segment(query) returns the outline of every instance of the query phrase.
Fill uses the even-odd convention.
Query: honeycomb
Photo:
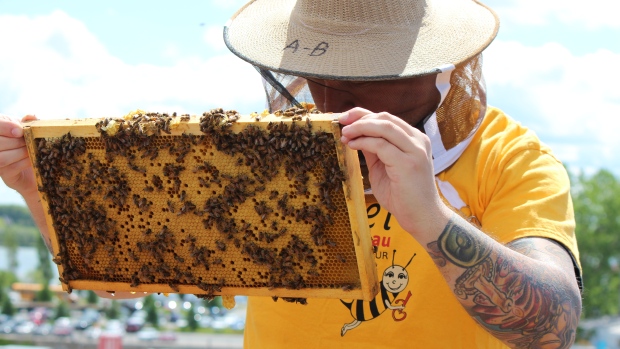
[[[309,113],[305,110],[289,110],[272,114],[241,116],[236,112],[217,109],[198,116],[136,112],[119,119],[99,119],[36,121],[25,127],[26,141],[35,170],[51,236],[54,258],[64,290],[85,289],[108,291],[192,293],[208,299],[218,295],[253,295],[278,297],[303,304],[310,297],[373,299],[377,283],[356,153],[341,144],[338,124],[331,115]]]

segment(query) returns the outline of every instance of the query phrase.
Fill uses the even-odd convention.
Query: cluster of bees
[[[190,117],[155,113],[140,113],[129,119],[105,119],[95,125],[101,137],[77,138],[68,134],[56,139],[37,138],[37,168],[43,185],[39,188],[47,202],[58,244],[55,262],[63,267],[60,281],[69,286],[74,279],[127,283],[132,289],[144,284],[166,285],[175,292],[183,291],[178,287],[194,286],[201,290],[199,297],[210,299],[227,288],[260,287],[275,289],[339,288],[349,290],[359,286],[356,261],[342,186],[345,177],[338,162],[333,135],[313,128],[304,108],[279,111],[280,115],[296,117],[293,123],[271,122],[265,127],[249,124],[237,133],[231,129],[240,116],[236,111],[212,110],[200,116],[200,134],[170,135],[173,123],[190,121]],[[282,297],[285,301],[307,304],[304,298]],[[349,270],[343,279],[340,273],[333,270]]]

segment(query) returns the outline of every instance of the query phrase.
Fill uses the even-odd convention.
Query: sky
[[[120,116],[137,109],[197,114],[215,107],[237,110],[245,114],[266,108],[260,77],[252,67],[229,52],[222,41],[222,27],[245,1],[233,0],[168,1],[146,0],[92,2],[88,1],[48,0],[10,1],[0,0],[0,113],[18,117],[31,113],[42,119],[54,119]],[[486,0],[486,4],[495,10],[501,21],[499,35],[484,53],[484,70],[490,104],[501,108],[516,120],[534,130],[541,140],[552,148],[557,157],[574,173],[593,173],[604,168],[620,176],[620,113],[620,69],[620,23],[616,15],[620,6],[610,0],[592,0],[587,2],[572,0]],[[23,204],[22,197],[0,182],[0,204]]]

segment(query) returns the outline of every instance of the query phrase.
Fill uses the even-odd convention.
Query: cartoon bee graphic
[[[341,301],[350,311],[350,313],[354,320],[352,322],[344,324],[341,330],[341,336],[344,336],[347,332],[359,326],[362,322],[372,320],[380,315],[388,309],[402,314],[406,304],[411,294],[409,293],[404,301],[400,299],[396,299],[400,293],[407,287],[409,279],[408,273],[406,269],[416,255],[415,253],[404,267],[394,264],[396,250],[393,250],[393,256],[392,265],[384,270],[380,287],[380,291],[372,301],[354,300],[349,302],[342,300]],[[397,319],[393,313],[393,318],[397,321],[404,319],[404,317]]]

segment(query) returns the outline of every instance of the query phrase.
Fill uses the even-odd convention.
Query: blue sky
[[[166,1],[18,1],[0,1],[0,113],[16,116],[33,113],[41,119],[118,116],[135,109],[197,113],[216,107],[233,108],[245,113],[263,110],[264,97],[259,76],[251,67],[228,52],[222,41],[222,28],[228,19],[245,1],[234,0]],[[620,137],[617,131],[620,127],[620,69],[620,23],[617,19],[618,5],[609,0],[592,0],[586,3],[573,0],[488,0],[487,4],[497,12],[502,22],[498,37],[485,52],[484,69],[490,103],[503,109],[515,119],[532,128],[538,135],[572,171],[592,172],[605,167],[620,176]],[[19,196],[0,182],[0,204],[22,202]]]

